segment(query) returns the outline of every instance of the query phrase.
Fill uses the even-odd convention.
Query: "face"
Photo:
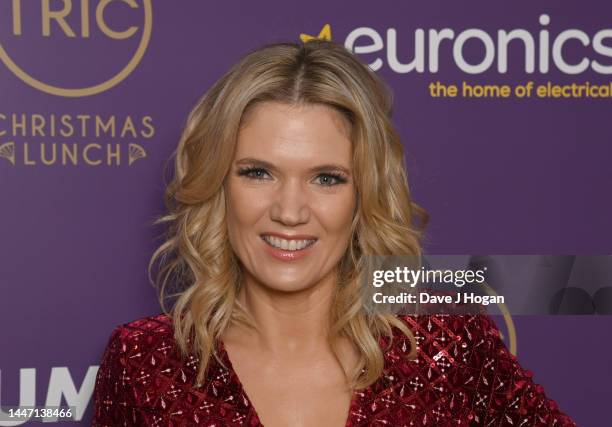
[[[293,106],[275,102],[264,102],[254,107],[239,133],[231,170],[225,184],[228,229],[231,246],[244,267],[247,283],[255,283],[277,291],[295,292],[333,281],[339,261],[347,249],[356,200],[352,171],[352,153],[348,124],[338,112],[324,105]]]

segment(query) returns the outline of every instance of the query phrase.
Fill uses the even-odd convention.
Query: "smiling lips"
[[[266,251],[274,257],[284,261],[292,261],[301,258],[306,255],[317,240],[315,236],[302,235],[288,236],[275,233],[267,233],[260,236],[265,245]]]

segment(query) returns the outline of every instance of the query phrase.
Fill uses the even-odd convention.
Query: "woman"
[[[365,311],[359,281],[364,273],[364,257],[371,255],[420,255],[420,242],[426,214],[410,200],[401,144],[391,122],[391,93],[372,71],[341,46],[319,40],[300,45],[275,43],[245,56],[204,95],[190,115],[176,153],[175,175],[166,192],[169,213],[159,220],[169,224],[168,238],[153,255],[150,266],[159,261],[157,280],[164,313],[125,324],[114,329],[97,375],[93,426],[146,425],[349,426],[366,425],[574,425],[535,384],[506,349],[492,321],[486,315],[455,315],[399,316]],[[163,305],[170,298],[173,304],[170,312]]]

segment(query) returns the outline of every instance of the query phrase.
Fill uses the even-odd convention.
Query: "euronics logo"
[[[612,28],[604,28],[591,35],[579,28],[564,29],[554,25],[550,16],[544,13],[538,17],[538,28],[534,31],[534,20],[525,20],[526,28],[487,30],[472,28],[457,30],[453,28],[419,28],[413,29],[389,27],[385,29],[363,26],[354,28],[344,37],[335,37],[334,41],[342,44],[349,50],[358,55],[367,54],[374,60],[368,64],[375,72],[385,67],[397,74],[416,73],[434,74],[440,72],[440,63],[446,63],[449,57],[454,67],[469,75],[493,72],[504,74],[508,73],[510,60],[519,62],[513,66],[521,67],[525,74],[547,74],[553,70],[569,75],[591,72],[606,75],[612,74],[612,66],[608,63],[612,55]],[[300,38],[304,43],[314,39],[332,40],[331,24],[325,24],[317,36],[301,33]],[[468,42],[477,45],[480,52],[477,59],[469,58],[465,53]],[[571,43],[579,46],[578,60],[569,56],[564,48]],[[511,46],[522,54],[513,56],[509,54]]]

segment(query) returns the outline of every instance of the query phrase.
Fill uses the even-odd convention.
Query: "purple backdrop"
[[[567,64],[579,64],[582,58],[610,67],[611,33],[596,51],[594,37],[600,30],[612,31],[612,4],[602,1],[571,3],[519,1],[508,3],[443,1],[378,3],[362,1],[258,2],[136,1],[137,9],[122,1],[111,2],[96,21],[97,0],[90,1],[88,16],[76,0],[62,21],[48,18],[40,1],[23,2],[18,15],[8,0],[0,2],[0,187],[2,191],[0,221],[0,403],[17,406],[20,393],[41,407],[65,393],[79,408],[80,424],[89,425],[93,378],[112,327],[160,311],[146,276],[147,263],[161,231],[149,225],[162,211],[163,165],[175,146],[186,115],[201,94],[245,52],[271,41],[300,41],[300,32],[316,36],[329,23],[333,40],[344,45],[349,37],[361,34],[352,47],[375,46],[358,54],[392,85],[395,96],[394,118],[405,145],[414,198],[432,214],[427,246],[431,253],[560,254],[612,254],[612,204],[608,195],[612,180],[609,115],[611,98],[537,98],[477,99],[432,97],[427,86],[432,82],[512,85],[534,82],[610,84],[610,75],[591,69],[570,75],[552,62],[547,73],[538,69],[539,35],[546,28],[552,44],[556,36],[570,29],[582,30],[589,39],[587,47],[577,39],[567,40],[561,52]],[[609,316],[515,317],[519,359],[563,410],[584,426],[606,426],[612,368]],[[509,44],[507,74],[497,70],[498,48],[491,67],[474,75],[461,68],[453,56],[453,41],[443,41],[439,53],[439,71],[431,72],[427,46],[429,29],[452,29],[456,37],[469,28],[482,30],[496,43],[498,30],[525,29],[536,41],[535,73],[527,73],[522,44]],[[399,72],[390,65],[390,29],[395,29],[398,61],[407,65],[415,57],[415,30],[425,30],[424,71]],[[462,57],[471,65],[482,63],[485,53],[483,39],[471,38],[463,44]],[[106,123],[114,115],[116,130],[96,134],[95,120]],[[69,156],[61,155],[75,150],[79,164],[73,165]],[[62,1],[51,1],[51,10],[62,10]],[[549,25],[539,23],[541,14],[549,15]],[[54,146],[58,153],[55,162],[43,163],[52,158]]]

